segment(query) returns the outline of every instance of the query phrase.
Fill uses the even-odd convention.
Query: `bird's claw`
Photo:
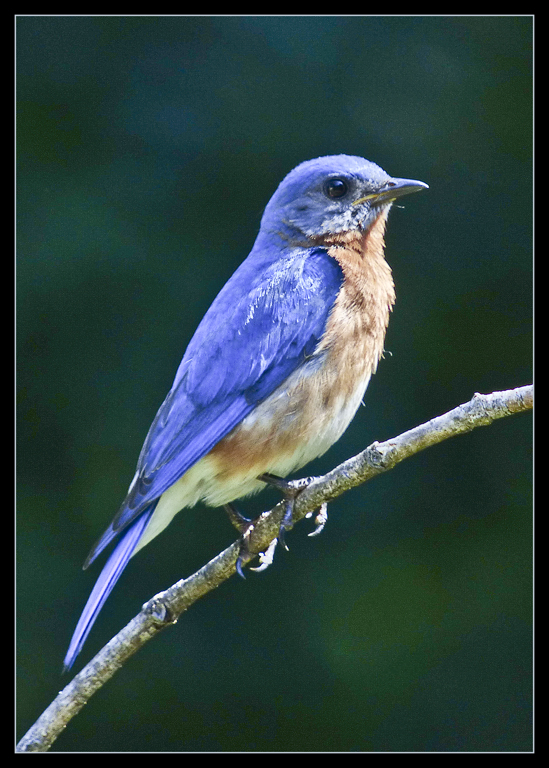
[[[256,567],[252,567],[249,569],[255,572],[260,572],[265,570],[272,564],[274,557],[274,553],[279,539],[273,539],[269,546],[265,552],[259,553],[258,558],[259,556],[260,565]]]
[[[277,543],[280,543],[288,552],[288,547],[285,541],[285,532],[293,527],[293,510],[295,501],[300,492],[311,483],[312,478],[305,478],[293,481],[288,481],[265,472],[258,479],[281,490],[284,496],[285,504],[284,514],[280,524],[278,535],[270,544],[266,551],[258,554],[260,565],[249,569],[258,572],[264,571],[272,564]],[[226,504],[225,509],[232,523],[242,535],[239,552],[235,565],[236,572],[244,579],[243,564],[244,560],[249,555],[248,540],[254,528],[253,522],[239,513],[237,509],[231,504]],[[327,503],[323,503],[315,516],[315,529],[307,535],[315,536],[321,533],[327,521]],[[310,512],[305,516],[310,518],[314,512]]]
[[[279,489],[283,494],[285,502],[285,511],[279,529],[278,540],[286,550],[289,550],[284,540],[284,534],[286,530],[290,530],[293,526],[293,510],[296,498],[312,481],[312,478],[305,478],[289,481],[269,473],[263,473],[257,478],[260,480]]]
[[[310,537],[318,536],[322,531],[327,521],[328,516],[327,511],[327,502],[324,502],[318,510],[314,521],[315,523],[315,529],[307,535]],[[312,517],[313,513],[312,511],[305,516],[308,518]]]
[[[249,523],[240,540],[239,551],[235,564],[236,571],[240,577],[244,579],[246,578],[242,568],[244,559],[250,555],[248,544],[249,538],[255,527],[253,523]]]

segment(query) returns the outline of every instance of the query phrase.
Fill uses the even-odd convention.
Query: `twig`
[[[127,624],[60,693],[16,746],[16,752],[46,752],[67,724],[82,708],[94,693],[103,686],[128,659],[147,642],[172,623],[198,599],[212,590],[235,573],[235,563],[241,549],[239,540],[218,555],[192,576],[175,584],[145,603],[140,613]],[[476,394],[470,401],[399,436],[381,443],[376,442],[356,456],[344,462],[324,476],[313,479],[297,498],[293,512],[294,524],[330,500],[388,470],[403,460],[446,439],[492,423],[496,419],[533,408],[533,385],[510,390],[484,395]],[[262,514],[247,533],[249,556],[243,558],[246,562],[267,549],[278,533],[285,506],[281,502],[273,510]]]

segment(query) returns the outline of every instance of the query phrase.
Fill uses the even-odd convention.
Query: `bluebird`
[[[165,529],[179,511],[200,502],[233,510],[232,501],[260,491],[272,477],[284,478],[324,453],[340,438],[355,414],[383,352],[384,338],[395,296],[391,270],[384,257],[384,232],[389,211],[396,198],[428,187],[421,181],[390,177],[381,167],[358,156],[334,155],[302,162],[285,177],[264,210],[259,232],[251,252],[221,290],[198,327],[185,352],[172,387],[154,419],[139,456],[136,472],[121,508],[84,563],[86,569],[116,536],[121,537],[96,582],[75,631],[64,661],[66,670],[73,665],[100,611],[130,558]]]

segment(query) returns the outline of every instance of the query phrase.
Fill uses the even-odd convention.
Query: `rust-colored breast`
[[[345,280],[329,319],[325,336],[319,348],[329,349],[329,356],[338,369],[340,386],[353,391],[359,381],[375,372],[382,353],[390,312],[395,300],[394,285],[390,268],[384,257],[384,233],[388,211],[387,207],[366,233],[351,232],[341,236],[333,236],[326,239],[330,255],[338,261],[345,275]]]

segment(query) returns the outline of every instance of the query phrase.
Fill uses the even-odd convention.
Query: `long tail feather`
[[[73,635],[71,642],[64,661],[64,671],[68,671],[72,666],[84,643],[100,611],[123,571],[136,547],[152,515],[156,504],[154,504],[146,511],[129,527],[109,558],[100,575],[87,602]]]

